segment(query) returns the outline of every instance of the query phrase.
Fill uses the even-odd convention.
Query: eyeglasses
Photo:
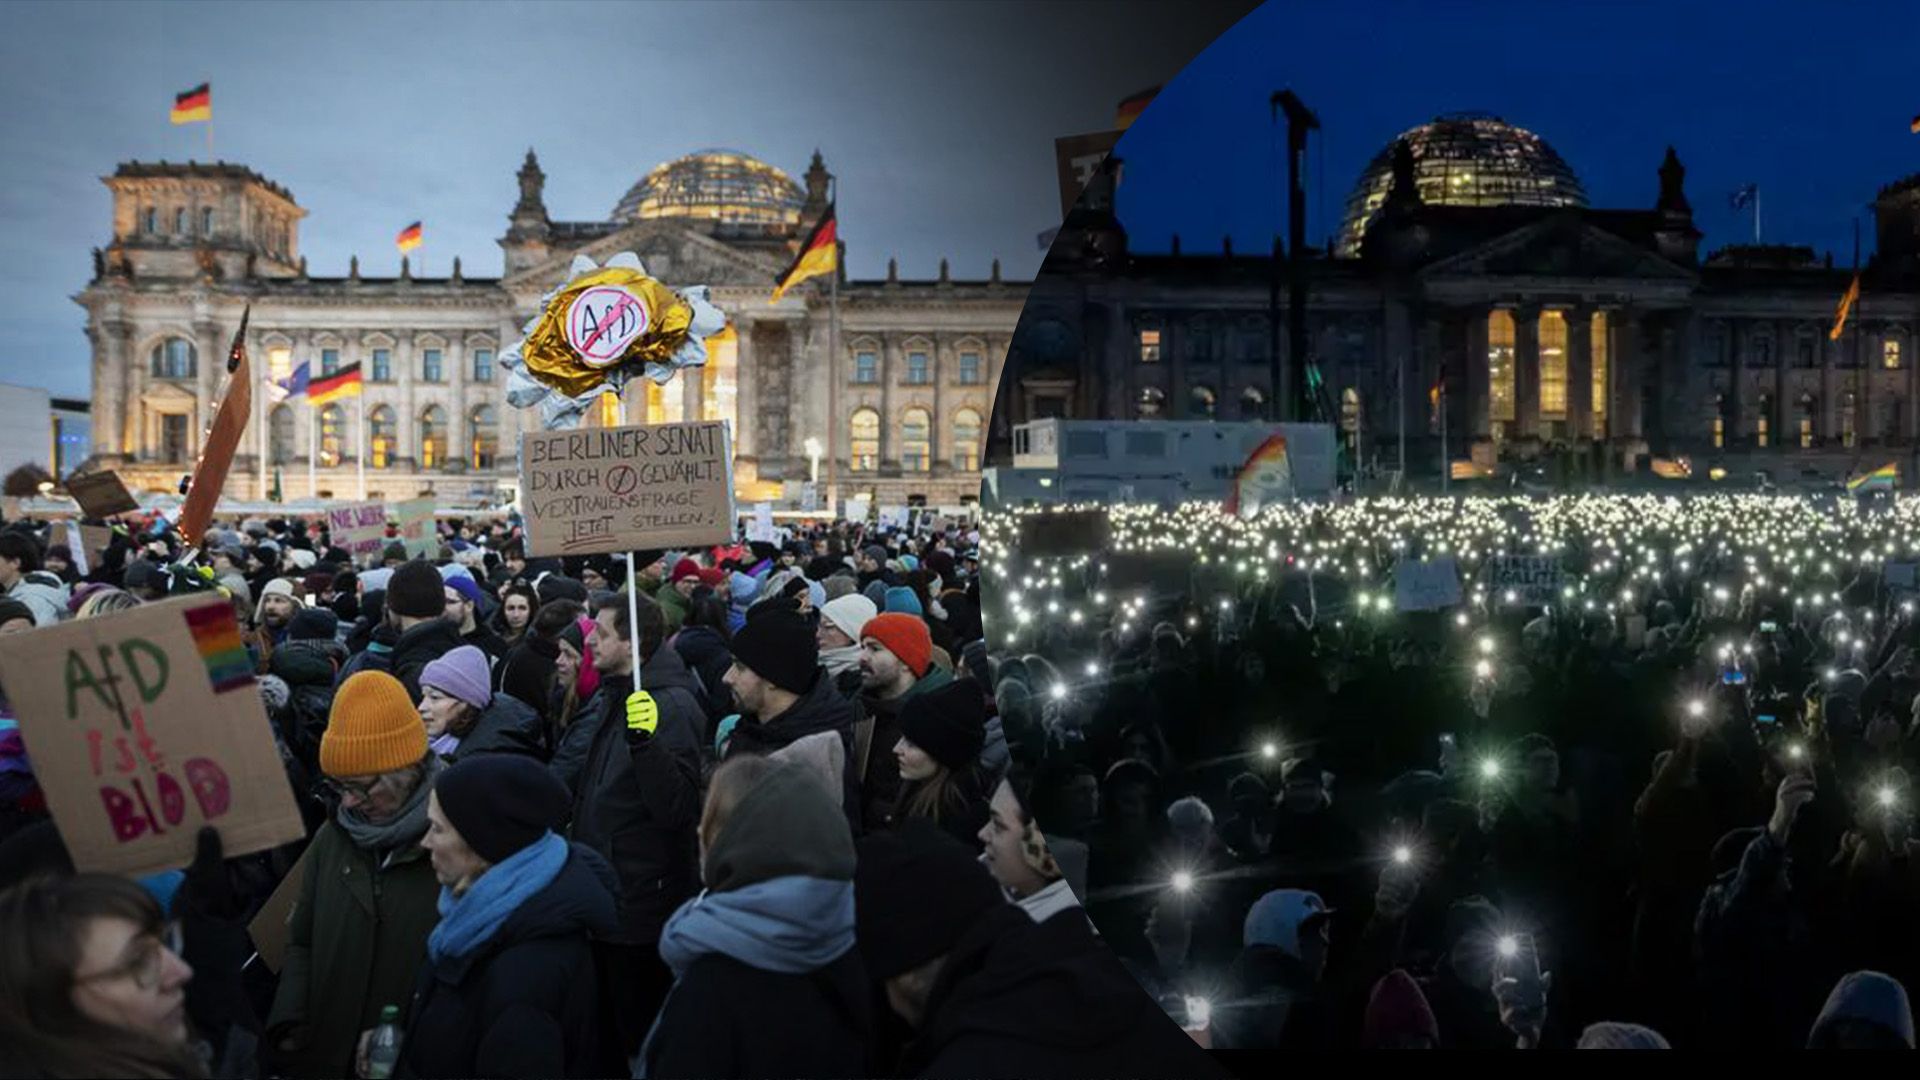
[[[180,923],[171,921],[164,924],[157,933],[137,939],[142,946],[136,955],[108,970],[75,978],[76,985],[130,976],[139,989],[150,991],[158,988],[166,955],[170,953],[177,956],[182,952],[184,941]]]
[[[380,781],[364,782],[343,781],[328,777],[322,780],[323,785],[337,797],[353,796],[362,801],[369,799]]]

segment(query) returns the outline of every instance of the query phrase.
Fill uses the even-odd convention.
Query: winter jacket
[[[1764,830],[1753,830],[1735,869],[1725,872],[1707,890],[1696,917],[1694,937],[1702,1045],[1729,1045],[1742,1038],[1749,1045],[1784,1048],[1798,1045],[1798,1032],[1808,1030],[1820,1006],[1819,980],[1813,975],[1812,931],[1801,902],[1790,887],[1788,852]],[[1754,942],[1767,942],[1767,948],[1755,948]]]
[[[594,699],[568,732],[567,743],[582,735],[588,742],[576,781],[570,837],[602,854],[612,865],[619,879],[619,926],[609,940],[625,944],[653,944],[667,916],[698,889],[699,870],[696,831],[700,815],[701,714],[691,675],[673,650],[662,648],[642,666],[643,684],[659,707],[659,722],[652,738],[631,739],[625,721],[625,701],[634,686],[629,677],[604,677]]]
[[[497,664],[507,655],[509,644],[484,621],[476,621],[475,629],[471,632],[460,636],[461,643],[477,647],[487,655],[490,668]]]
[[[23,603],[31,610],[37,627],[54,626],[67,617],[67,605],[69,590],[55,575],[45,571],[35,571],[24,576],[6,591],[7,598]]]
[[[402,682],[415,704],[421,700],[420,675],[426,665],[464,643],[453,625],[444,619],[432,619],[400,632],[393,645],[387,670]]]
[[[1299,960],[1280,948],[1259,945],[1247,947],[1232,963],[1227,990],[1213,1016],[1214,1047],[1222,1049],[1247,1050],[1329,1050],[1330,1012],[1314,979]]]
[[[1098,1076],[1222,1078],[1228,1074],[1171,1021],[1082,919],[1056,918],[1036,924],[1021,910],[1008,904],[983,915],[953,946],[928,998],[924,1023],[896,1074],[935,1078],[1019,1075],[1032,1078]]]
[[[888,827],[903,785],[893,749],[901,737],[898,718],[901,708],[916,694],[940,688],[953,681],[951,675],[935,666],[931,668],[903,694],[894,699],[881,699],[864,692],[857,698],[861,710],[860,723],[856,727],[855,750],[865,741],[867,757],[860,784],[862,825],[868,832]]]
[[[708,626],[683,627],[673,638],[672,645],[685,664],[696,676],[703,691],[710,729],[723,717],[734,711],[731,692],[724,682],[724,678],[733,660],[727,641],[718,630]]]
[[[282,971],[267,1026],[270,1048],[291,1030],[301,1034],[296,1048],[285,1056],[286,1072],[295,1077],[351,1075],[358,1034],[377,1025],[383,1005],[404,1006],[426,953],[426,940],[437,920],[439,887],[425,850],[411,843],[380,854],[359,848],[332,819],[317,832],[304,858],[305,877],[291,915]]]
[[[662,610],[665,634],[670,636],[676,633],[684,623],[690,607],[688,599],[681,595],[677,587],[663,585],[659,589],[655,597]]]
[[[289,702],[276,719],[280,726],[282,739],[298,760],[311,770],[317,763],[319,742],[328,722],[337,674],[347,661],[346,648],[330,640],[295,640],[284,643],[271,654],[270,673],[282,679],[289,688]]]
[[[646,1075],[667,1078],[689,1076],[738,1076],[829,1077],[877,1075],[867,1059],[873,1019],[869,984],[857,948],[815,972],[789,975],[760,969],[716,952],[696,960],[676,983],[660,1015],[659,1026],[672,1037],[662,1039],[654,1060],[646,1063]]]
[[[785,712],[768,722],[744,715],[734,727],[726,748],[726,756],[744,753],[767,754],[818,731],[833,730],[840,734],[847,762],[843,787],[843,806],[857,835],[860,818],[860,791],[853,750],[854,706],[838,692],[824,670],[817,668],[813,685]]]
[[[615,876],[602,857],[576,844],[557,878],[514,910],[487,941],[468,955],[423,963],[412,995],[398,1075],[418,1077],[588,1077],[599,1072],[598,989],[590,937],[611,932],[616,923]]]
[[[488,753],[512,753],[542,758],[542,722],[533,707],[504,692],[494,693],[491,703],[480,714],[454,751],[446,757],[449,763]]]

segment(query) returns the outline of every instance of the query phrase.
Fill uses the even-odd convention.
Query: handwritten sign
[[[65,483],[68,493],[76,500],[85,516],[100,519],[110,518],[122,513],[138,511],[140,507],[116,473],[111,470],[87,474],[70,476]]]
[[[415,558],[431,556],[437,548],[438,537],[434,525],[437,500],[430,496],[394,503],[393,515],[398,527],[399,538],[406,548],[409,557]]]
[[[753,505],[753,517],[746,523],[745,536],[749,542],[778,543],[778,532],[773,520],[771,503],[763,501]]]
[[[0,674],[60,833],[78,870],[139,876],[186,865],[194,858],[196,832],[203,824],[218,827],[229,858],[302,838],[303,824],[275,744],[231,603],[215,594],[150,603],[121,613],[0,637]]]
[[[1548,606],[1558,602],[1563,584],[1561,568],[1556,558],[1549,556],[1503,556],[1490,560],[1491,574],[1490,587],[1494,601],[1506,604],[1508,592],[1516,595],[1513,602],[1526,606]]]
[[[1456,562],[1451,556],[1424,562],[1413,559],[1402,559],[1396,565],[1394,572],[1396,605],[1399,611],[1426,611],[1439,610],[1458,605],[1461,601],[1462,595]]]
[[[379,553],[385,543],[386,507],[383,502],[363,502],[328,509],[327,518],[331,544],[348,552],[358,564]]]
[[[520,481],[527,526],[527,551],[533,555],[573,555],[655,548],[694,547],[732,541],[735,523],[731,474],[730,430],[725,421],[697,422],[522,433]]]
[[[857,496],[844,500],[845,511],[844,516],[847,521],[858,523],[866,522],[870,520],[872,504],[870,498],[866,496]]]

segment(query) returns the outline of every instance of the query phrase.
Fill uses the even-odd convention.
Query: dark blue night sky
[[[1656,169],[1670,142],[1688,169],[1686,187],[1706,251],[1752,240],[1749,213],[1730,209],[1728,195],[1744,182],[1761,186],[1764,241],[1810,245],[1844,265],[1851,258],[1854,217],[1860,216],[1864,247],[1871,252],[1873,223],[1864,210],[1880,186],[1920,170],[1920,137],[1907,129],[1920,107],[1920,1],[1793,3],[1767,0],[1733,2],[1407,2],[1286,3],[1272,0],[1222,37],[1170,83],[1119,143],[1126,165],[1118,205],[1135,251],[1164,251],[1177,231],[1185,251],[1216,250],[1230,232],[1238,252],[1264,249],[1277,223],[1284,233],[1284,133],[1272,134],[1267,103],[1272,90],[1292,87],[1319,115],[1324,130],[1308,148],[1308,238],[1319,244],[1338,225],[1346,195],[1371,157],[1402,131],[1447,112],[1486,111],[1543,136],[1574,168],[1595,208],[1651,208],[1657,192]]]

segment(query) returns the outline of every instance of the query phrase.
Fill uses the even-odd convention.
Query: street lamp
[[[819,463],[823,451],[822,446],[817,437],[809,436],[803,441],[803,446],[810,459],[810,482],[818,483]]]

